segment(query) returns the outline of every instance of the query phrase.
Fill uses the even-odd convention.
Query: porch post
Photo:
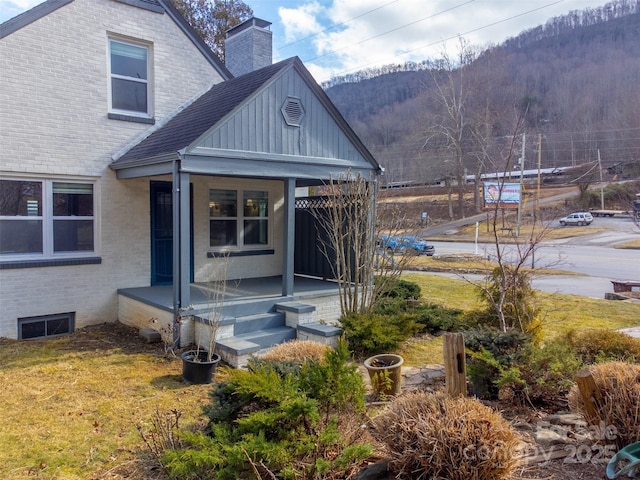
[[[180,171],[180,161],[175,161],[172,178],[173,228],[173,279],[174,315],[177,321],[181,307],[187,307],[190,303],[190,241],[189,237],[190,227],[189,175]]]
[[[190,174],[179,171],[180,197],[179,227],[180,229],[179,234],[180,238],[179,243],[180,247],[179,264],[180,272],[179,276],[180,286],[180,303],[182,308],[186,308],[191,304],[190,293],[190,262],[191,256],[190,247],[191,215],[190,210],[191,206],[190,197]]]
[[[282,291],[282,296],[289,296],[293,294],[294,288],[294,257],[295,235],[295,179],[289,178],[285,180],[284,193],[284,203],[285,207],[284,216],[284,227],[285,231],[283,237],[283,258]]]

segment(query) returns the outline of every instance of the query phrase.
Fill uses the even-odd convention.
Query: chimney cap
[[[235,26],[228,30],[226,34],[227,38],[231,36],[235,35],[244,30],[254,26],[265,29],[267,29],[272,23],[265,20],[260,19],[256,17],[251,17],[251,18]]]

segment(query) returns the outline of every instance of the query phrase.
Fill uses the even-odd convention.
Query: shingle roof
[[[74,1],[72,0],[48,0],[6,21],[0,25],[0,39],[1,39],[28,25],[33,22]]]
[[[170,120],[128,151],[113,163],[115,165],[143,158],[156,157],[165,154],[172,154],[188,146],[255,92],[276,74],[294,63],[295,58],[291,58],[244,75],[215,85],[195,101],[179,112]]]

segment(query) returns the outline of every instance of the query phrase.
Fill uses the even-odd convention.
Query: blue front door
[[[151,225],[151,285],[171,285],[173,280],[173,216],[172,183],[168,182],[152,181],[150,185]],[[193,282],[193,244],[191,240],[191,278]],[[193,235],[189,236],[193,239]]]

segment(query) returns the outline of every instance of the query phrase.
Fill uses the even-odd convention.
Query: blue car
[[[416,236],[408,235],[397,236],[381,235],[378,238],[378,247],[384,249],[388,254],[399,253],[411,253],[421,255],[433,256],[435,252],[435,247],[427,243],[427,241],[423,240]]]

